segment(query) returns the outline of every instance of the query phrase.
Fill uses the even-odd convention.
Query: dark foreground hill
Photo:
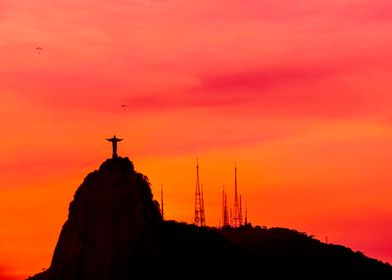
[[[69,216],[62,229],[49,269],[30,278],[36,280],[108,280],[145,279],[232,279],[392,279],[392,267],[379,261],[371,259],[342,246],[322,243],[304,234],[292,230],[277,228],[268,229],[248,226],[236,229],[230,228],[221,229],[201,228],[186,224],[162,220],[157,202],[153,201],[148,179],[143,175],[134,171],[133,165],[128,158],[116,158],[105,161],[98,170],[89,174],[77,191],[69,208]]]

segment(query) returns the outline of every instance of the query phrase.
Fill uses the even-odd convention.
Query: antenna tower
[[[205,214],[204,201],[204,197],[203,184],[201,184],[201,204],[200,217],[202,222],[202,226],[205,226]]]
[[[232,206],[230,202],[229,213],[229,223],[232,227],[233,223],[233,215]]]
[[[195,202],[194,222],[195,225],[200,226],[205,226],[204,204],[203,198],[200,186],[199,173],[198,159],[197,158],[196,175],[196,183]]]
[[[163,192],[163,188],[161,184],[161,210],[160,208],[161,212],[161,214],[163,221],[164,219],[164,207]]]
[[[227,195],[223,186],[222,208],[222,216],[223,226],[227,226],[230,225],[229,220],[229,216],[227,202]]]
[[[244,224],[247,225],[248,223],[248,216],[247,218],[248,212],[246,204],[245,207],[245,217]]]
[[[240,204],[238,199],[237,184],[237,169],[235,164],[235,175],[234,194],[234,202],[233,215],[232,220],[233,218],[233,227],[237,227],[241,226],[241,221]]]
[[[243,218],[242,203],[242,197],[240,194],[239,207],[239,223],[241,227],[243,224]]]

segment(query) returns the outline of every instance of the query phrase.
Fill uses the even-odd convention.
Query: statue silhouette
[[[117,142],[119,142],[123,140],[123,139],[116,138],[115,134],[112,138],[106,139],[108,141],[112,143],[113,152],[112,157],[113,159],[118,158],[117,151]]]

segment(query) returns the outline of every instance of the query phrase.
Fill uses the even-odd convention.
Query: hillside
[[[323,243],[304,233],[284,228],[263,228],[258,226],[253,228],[249,225],[238,229],[226,228],[219,231],[226,239],[230,241],[243,251],[247,264],[255,268],[263,263],[263,272],[269,275],[283,278],[291,276],[296,276],[297,278],[318,279],[325,277],[331,279],[389,279],[392,275],[392,268],[389,264],[373,259],[367,257],[360,252],[354,252],[349,248],[339,245]]]
[[[61,231],[49,269],[30,278],[36,280],[105,280],[140,279],[209,279],[213,277],[219,279],[242,279],[246,278],[269,279],[321,279],[325,277],[332,279],[392,279],[392,266],[376,261],[342,246],[322,243],[305,234],[290,229],[251,227],[250,225],[236,229],[230,228],[219,229],[207,227],[203,228],[173,221],[163,221],[159,211],[159,205],[153,198],[147,177],[135,171],[132,162],[127,158],[113,158],[104,162],[99,169],[89,174],[76,192],[73,200],[70,204],[68,218]]]

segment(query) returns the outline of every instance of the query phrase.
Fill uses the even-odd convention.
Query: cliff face
[[[102,279],[115,279],[118,272],[123,271],[127,268],[129,260],[135,257],[137,241],[142,238],[142,234],[146,227],[162,220],[157,203],[153,201],[149,184],[147,178],[141,174],[134,171],[133,163],[127,158],[118,158],[105,161],[98,170],[89,174],[74,195],[74,200],[70,203],[68,219],[63,226],[48,273],[51,279],[92,279],[97,280]]]

